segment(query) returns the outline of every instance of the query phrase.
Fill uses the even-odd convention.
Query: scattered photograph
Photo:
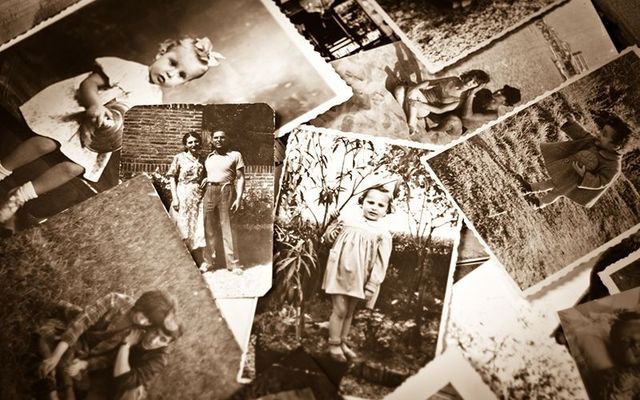
[[[573,306],[589,285],[589,264],[582,267],[579,272],[556,287],[546,289],[544,295],[534,299],[524,298],[512,282],[511,278],[499,264],[491,259],[477,268],[453,285],[452,296],[446,336],[446,348],[458,348],[499,399],[550,399],[567,400],[587,398],[579,373],[568,349],[555,341],[552,333],[559,323],[556,311]]]
[[[640,43],[640,27],[636,22],[640,17],[640,6],[636,3],[623,0],[593,0],[593,4],[597,8],[608,31],[614,41],[620,50]]]
[[[613,61],[581,78],[573,81],[518,112],[481,131],[467,140],[431,158],[428,163],[465,215],[468,223],[496,256],[526,295],[530,295],[581,263],[631,234],[640,227],[640,170],[637,166],[640,155],[640,121],[637,116],[640,97],[640,74],[635,72],[640,65],[640,59],[635,51],[627,51]]]
[[[312,400],[316,399],[337,400],[342,398],[338,393],[338,388],[311,355],[302,348],[298,348],[274,360],[261,359],[258,367],[258,375],[249,383],[245,385],[231,396],[229,400],[250,400],[254,399],[267,400]]]
[[[236,375],[241,359],[241,350],[218,309],[205,282],[195,268],[192,260],[149,179],[137,177],[59,214],[36,227],[22,231],[0,243],[0,283],[3,308],[0,315],[4,328],[0,334],[0,357],[2,361],[0,398],[188,398],[197,399],[226,398],[237,390]]]
[[[374,8],[369,0],[275,0],[276,4],[295,26],[298,31],[311,43],[316,51],[329,61],[345,57],[358,52],[376,47],[399,40],[393,31]]]
[[[496,396],[482,380],[480,376],[469,363],[458,349],[452,347],[422,368],[416,375],[412,376],[385,399],[394,400],[413,399],[442,400],[461,400],[468,399],[497,400]]]
[[[491,258],[476,235],[474,231],[463,224],[461,231],[461,238],[457,253],[458,254],[454,276],[454,283],[458,281],[475,269],[486,262]]]
[[[54,2],[50,2],[39,0],[31,0],[27,1],[19,0],[7,0],[0,3],[0,51],[5,49],[75,11],[94,0],[59,0]]]
[[[492,42],[519,27],[531,19],[546,12],[563,3],[566,0],[451,0],[420,2],[409,0],[371,0],[396,33],[422,61],[431,73],[435,73],[456,62],[473,52],[478,51]]]
[[[274,112],[267,104],[225,105],[181,105],[137,106],[128,111],[124,122],[120,169],[120,175],[123,180],[142,174],[150,176],[177,228],[216,298],[229,297],[255,297],[263,295],[271,287],[274,207]]]
[[[533,19],[524,26],[461,62],[437,74],[430,74],[427,69],[404,44],[396,42],[332,62],[333,67],[353,89],[353,97],[309,122],[314,126],[385,137],[438,150],[461,138],[469,135],[485,124],[553,89],[572,77],[608,61],[618,54],[589,0],[572,0],[542,16]]]
[[[640,287],[576,306],[558,313],[573,357],[577,365],[590,398],[594,400],[619,398],[624,399],[634,399],[640,392],[640,357],[638,342],[640,338]]]
[[[350,97],[351,90],[293,26],[270,0],[210,1],[146,0],[123,4],[116,0],[105,0],[92,3],[0,53],[0,66],[3,78],[0,100],[0,180],[4,180],[0,192],[0,224],[7,225],[9,231],[19,230],[117,184],[119,140],[124,112],[133,106],[178,103],[268,103],[276,111],[276,130],[280,135]],[[103,139],[94,144],[93,137],[105,135]]]
[[[600,278],[611,294],[614,294],[640,286],[640,250],[636,250],[625,258],[611,265],[599,273]]]
[[[315,358],[340,389],[340,394],[368,398],[381,398],[441,352],[443,322],[446,318],[449,288],[452,281],[460,228],[458,213],[442,191],[430,178],[420,159],[427,155],[424,150],[353,138],[339,132],[303,127],[292,132],[288,139],[284,172],[275,223],[274,280],[272,290],[258,302],[253,332],[255,339],[255,361],[287,352],[301,346]]]

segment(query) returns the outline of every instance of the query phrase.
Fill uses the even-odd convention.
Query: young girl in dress
[[[362,208],[362,214],[355,216],[339,216],[337,220],[329,226],[322,239],[327,242],[335,241],[329,254],[322,287],[326,293],[331,295],[332,311],[329,322],[329,355],[337,361],[343,362],[358,357],[348,345],[347,341],[356,305],[361,300],[366,300],[366,307],[372,309],[378,296],[380,285],[384,279],[392,248],[392,237],[384,222],[384,218],[391,210],[392,194],[382,186],[376,186],[366,190],[360,197],[358,201]]]
[[[550,143],[540,143],[540,150],[550,179],[541,182],[529,183],[520,176],[516,177],[522,184],[525,193],[545,193],[539,198],[534,197],[530,201],[538,208],[543,208],[553,203],[563,196],[587,208],[592,207],[608,187],[615,181],[621,170],[621,160],[626,145],[630,140],[631,131],[627,124],[615,115],[608,113],[602,113],[598,118],[601,129],[597,136],[592,135],[571,118],[560,128],[573,140]]]
[[[463,94],[468,91],[479,86],[484,85],[489,82],[490,78],[488,74],[481,70],[472,70],[462,73],[459,78],[455,76],[426,80],[414,86],[400,86],[394,90],[394,96],[405,111],[410,134],[417,134],[417,127],[418,119],[423,119],[428,117],[432,113],[440,114],[454,110],[460,106]]]
[[[217,65],[222,56],[214,51],[208,38],[194,38],[186,37],[178,40],[168,40],[162,43],[153,63],[148,66],[114,57],[96,58],[96,70],[54,84],[41,91],[20,107],[24,119],[31,130],[38,135],[23,142],[12,152],[0,160],[0,181],[9,176],[14,170],[58,149],[69,159],[53,166],[38,177],[10,191],[8,197],[0,205],[0,223],[5,223],[13,218],[18,209],[28,201],[56,188],[80,175],[93,182],[98,181],[110,157],[108,150],[118,148],[104,145],[103,141],[97,140],[96,133],[103,129],[109,134],[122,129],[122,116],[127,109],[137,105],[162,104],[162,88],[178,86],[202,76],[210,66]]]

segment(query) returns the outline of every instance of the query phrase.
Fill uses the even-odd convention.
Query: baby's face
[[[640,320],[633,320],[625,323],[625,324],[619,332],[616,344],[620,350],[621,361],[627,366],[631,366],[640,365]]]
[[[155,61],[149,67],[150,80],[153,83],[163,87],[172,87],[180,85],[199,77],[207,70],[206,66],[202,64],[193,50],[184,46],[179,45],[173,47],[163,54],[158,54]]]
[[[377,190],[369,190],[366,196],[363,200],[363,214],[365,218],[372,221],[376,221],[386,216],[388,208],[389,203],[389,199],[387,195]]]

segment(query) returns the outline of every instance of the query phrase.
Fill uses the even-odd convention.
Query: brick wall
[[[202,134],[205,148],[208,148],[209,134],[205,132],[214,128],[223,129],[228,133],[233,147],[241,151],[247,165],[245,171],[247,191],[271,191],[274,183],[273,150],[273,126],[267,109],[253,105],[198,105],[174,104],[170,105],[135,107],[128,111],[125,118],[120,170],[122,176],[148,172],[157,172],[165,174],[175,154],[184,151],[182,140],[183,134],[189,131],[196,131]],[[256,110],[262,111],[262,115],[256,115]]]
[[[173,157],[178,153],[185,150],[182,144],[182,136],[189,131],[201,132],[203,124],[203,107],[199,105],[179,105],[147,106],[135,107],[127,112],[124,123],[123,144],[121,154],[121,172],[151,172],[158,169],[163,172],[167,169]]]

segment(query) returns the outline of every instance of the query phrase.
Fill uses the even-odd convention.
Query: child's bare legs
[[[347,299],[348,302],[347,307],[347,313],[344,319],[340,337],[341,337],[341,347],[344,354],[347,358],[353,360],[358,356],[347,344],[353,318],[357,304],[359,300],[357,298],[349,297]]]
[[[53,140],[45,137],[37,136],[38,137],[33,137],[23,142],[13,151],[8,155],[1,159],[0,160],[0,165],[10,172],[39,158],[57,149],[57,143]],[[0,177],[1,179],[5,177]]]
[[[329,337],[328,341],[329,345],[329,352],[332,358],[341,362],[346,362],[347,360],[341,346],[342,339],[341,339],[345,321],[347,317],[350,303],[348,296],[337,294],[331,294],[332,306],[332,312],[329,321]]]
[[[70,161],[66,161],[55,165],[36,178],[11,191],[7,200],[0,204],[0,223],[4,223],[10,220],[22,205],[44,193],[56,188],[84,173],[84,168]],[[31,162],[57,149],[56,141],[42,137],[33,137],[20,144],[12,153],[0,161],[0,181],[11,174],[13,170]]]
[[[409,127],[409,133],[413,134],[417,133],[417,127],[418,119],[422,119],[427,117],[430,113],[430,108],[425,104],[419,101],[411,99],[407,99],[408,107],[407,123]]]

